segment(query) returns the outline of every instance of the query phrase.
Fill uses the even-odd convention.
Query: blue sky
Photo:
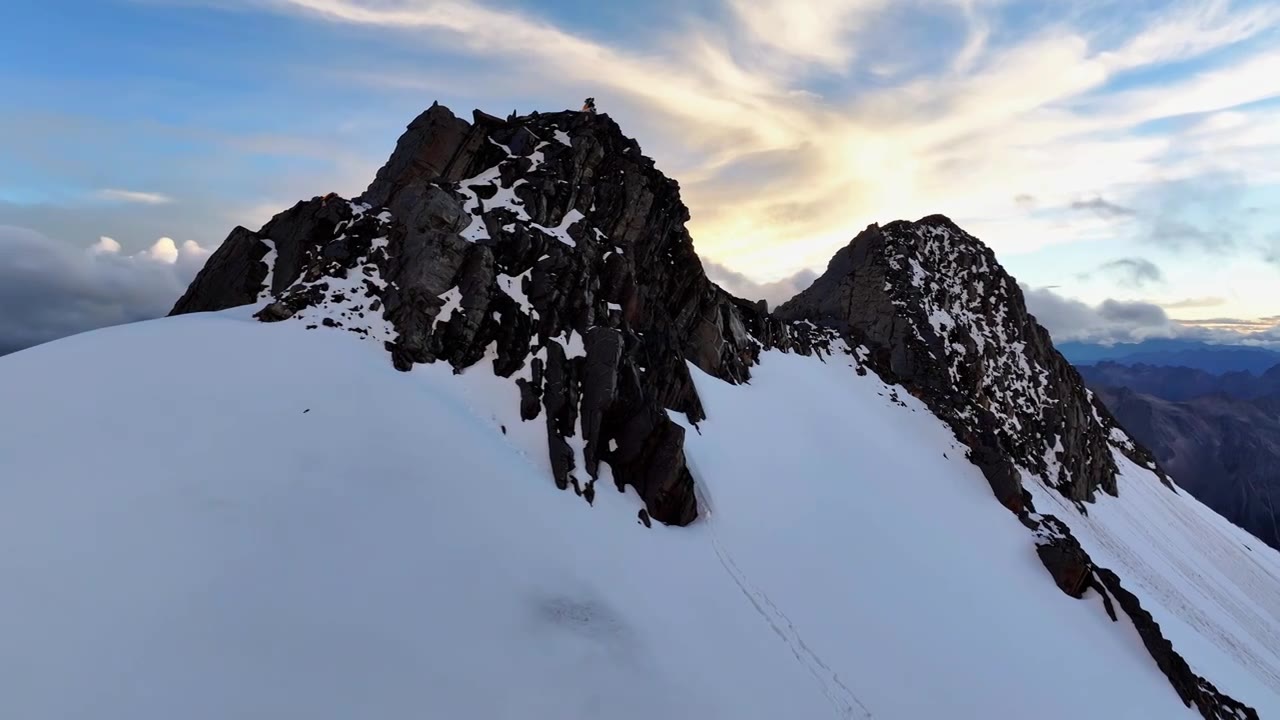
[[[992,245],[1003,263],[1029,288],[1043,288],[1077,320],[1054,336],[1183,332],[1183,319],[1220,327],[1267,327],[1280,318],[1280,6],[1275,3],[1219,0],[1020,2],[1012,0],[662,0],[640,3],[390,0],[10,0],[0,38],[0,223],[22,241],[0,239],[11,274],[39,236],[46,257],[83,253],[111,262],[167,261],[186,272],[237,223],[255,227],[304,196],[361,191],[407,122],[435,99],[463,113],[476,106],[494,113],[573,107],[590,94],[682,185],[699,253],[743,293],[795,283],[868,224],[943,212]],[[1155,320],[1135,329],[1099,311],[1108,299],[1143,306]]]

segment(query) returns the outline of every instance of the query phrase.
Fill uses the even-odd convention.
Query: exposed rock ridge
[[[1087,394],[1079,374],[1057,353],[1047,332],[1028,314],[1018,283],[1001,268],[990,249],[943,216],[934,215],[915,222],[902,221],[870,226],[833,257],[826,272],[809,288],[778,308],[777,315],[790,320],[807,319],[839,329],[869,349],[871,365],[888,381],[902,384],[923,400],[967,444],[1001,502],[1016,511],[1024,505],[1020,472],[1032,472],[1077,504],[1092,500],[1097,490],[1116,495],[1116,468],[1109,450],[1113,441],[1137,462],[1160,473],[1149,453],[1130,442],[1104,407]]]
[[[384,342],[397,369],[408,370],[416,363],[449,362],[458,372],[490,357],[495,374],[511,378],[523,419],[545,421],[554,481],[591,501],[601,475],[637,489],[653,519],[684,525],[698,516],[692,478],[683,458],[683,427],[670,419],[668,411],[682,412],[695,424],[705,416],[685,361],[727,382],[745,382],[762,349],[775,348],[807,354],[833,350],[839,334],[807,323],[784,323],[757,305],[729,295],[706,278],[684,225],[689,216],[676,183],[662,175],[608,116],[563,112],[500,119],[477,111],[470,124],[435,104],[412,122],[366,192],[352,202],[333,195],[298,203],[256,232],[236,227],[172,310],[174,315],[267,301],[256,317],[264,321],[293,320],[338,327]]]
[[[1147,450],[1131,440],[1054,347],[1048,334],[1027,311],[1020,288],[998,263],[989,248],[941,215],[869,227],[833,257],[826,272],[813,285],[777,309],[778,316],[794,321],[809,320],[842,332],[850,345],[868,348],[867,364],[887,382],[902,384],[951,427],[989,482],[997,498],[1033,532],[1039,557],[1063,593],[1081,599],[1090,588],[1098,592],[1111,619],[1118,620],[1116,604],[1134,623],[1148,651],[1185,704],[1210,720],[1257,719],[1256,711],[1221,693],[1212,683],[1194,672],[1161,631],[1159,625],[1112,571],[1095,565],[1065,522],[1052,515],[1037,513],[1022,482],[1032,474],[1073,502],[1083,514],[1098,490],[1118,495],[1116,451],[1159,476],[1172,493],[1176,490]]]

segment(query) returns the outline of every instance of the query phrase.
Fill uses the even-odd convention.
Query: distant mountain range
[[[1107,361],[1078,367],[1089,383],[1110,387],[1122,387],[1170,401],[1183,401],[1208,395],[1223,395],[1230,399],[1250,400],[1280,393],[1280,363],[1260,374],[1244,371],[1232,371],[1218,374],[1191,367],[1166,367],[1145,363],[1129,364],[1113,361]]]
[[[1092,365],[1107,361],[1131,365],[1142,364],[1155,366],[1191,368],[1214,374],[1233,372],[1249,372],[1259,375],[1280,363],[1280,352],[1251,346],[1229,345],[1218,345],[1197,341],[1174,339],[1151,339],[1140,342],[1105,345],[1095,343],[1067,342],[1055,344],[1062,355],[1075,365]]]
[[[1275,548],[1280,548],[1280,425],[1280,364],[1257,376],[1248,372],[1229,372],[1218,375],[1195,368],[1105,362],[1077,367],[1088,384],[1133,437],[1150,449],[1176,482],[1214,510]]]

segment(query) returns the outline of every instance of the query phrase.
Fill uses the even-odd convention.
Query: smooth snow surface
[[[750,386],[731,386],[694,371],[709,418],[686,436],[691,467],[699,480],[704,519],[685,529],[639,524],[640,501],[602,477],[594,507],[551,482],[543,419],[521,423],[515,386],[480,363],[458,376],[444,363],[395,372],[385,351],[342,330],[253,322],[244,308],[110,328],[50,343],[0,359],[0,717],[115,720],[334,718],[702,719],[853,718],[1191,718],[1128,625],[1110,623],[1096,600],[1075,601],[1060,593],[1036,558],[1030,533],[999,505],[949,433],[912,398],[854,372],[844,355],[828,361],[766,352]],[[1275,697],[1222,674],[1245,672],[1228,657],[1211,678],[1269,717]],[[1188,527],[1213,524],[1213,518],[1187,516]]]

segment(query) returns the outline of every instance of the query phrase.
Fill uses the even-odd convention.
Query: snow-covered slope
[[[1191,717],[1130,629],[1117,632],[1098,605],[1069,599],[1050,582],[1022,525],[996,502],[947,429],[915,400],[852,368],[853,361],[766,352],[750,385],[735,386],[693,370],[709,419],[688,435],[689,460],[701,487],[704,517],[690,527],[644,526],[636,518],[641,499],[605,486],[591,507],[554,488],[540,424],[520,421],[512,386],[481,364],[457,376],[444,363],[393,371],[380,347],[341,330],[257,323],[240,309],[154,321],[80,335],[0,359],[0,452],[6,472],[0,496],[0,717],[94,719],[436,717],[515,718],[782,718]],[[1276,598],[1274,555],[1256,552],[1257,566],[1231,569],[1258,604]],[[1277,697],[1242,664],[1222,667],[1238,675],[1240,692],[1267,716]],[[1180,495],[1167,511],[1230,538]],[[1274,669],[1261,635],[1249,650]],[[1198,560],[1183,558],[1190,571],[1209,572]]]
[[[436,104],[413,121],[363,196],[304,200],[255,231],[236,227],[165,320],[91,333],[0,359],[0,717],[142,719],[179,717],[774,718],[1254,718],[1280,715],[1280,557],[1182,494],[1096,400],[1025,308],[1017,285],[980,241],[940,216],[870,227],[839,252],[818,282],[773,314],[710,283],[694,251],[678,189],[608,117],[568,112],[464,121]]]
[[[883,379],[898,383],[955,433],[997,497],[1035,535],[1043,561],[1064,593],[1102,604],[1117,622],[1133,622],[1148,652],[1180,696],[1208,718],[1251,717],[1250,698],[1277,694],[1279,597],[1276,593],[1277,555],[1265,550],[1254,558],[1256,542],[1187,496],[1169,480],[1146,449],[1135,443],[1086,387],[1078,372],[1058,354],[1047,331],[1028,313],[1016,281],[1002,269],[989,248],[941,215],[868,227],[835,255],[823,276],[777,311],[781,317],[825,324],[864,346],[868,365]]]

